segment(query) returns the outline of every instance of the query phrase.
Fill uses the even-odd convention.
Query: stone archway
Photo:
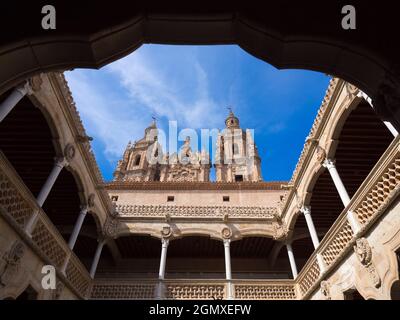
[[[58,15],[57,29],[50,32],[42,29],[31,12],[41,12],[39,4],[24,3],[25,9],[22,13],[17,2],[9,3],[9,13],[0,24],[12,25],[17,29],[0,39],[0,63],[2,70],[0,81],[0,93],[16,85],[26,78],[38,73],[79,67],[98,68],[130,53],[145,43],[182,44],[236,44],[251,54],[279,68],[301,68],[328,73],[341,78],[357,86],[373,98],[376,109],[381,116],[400,129],[400,114],[398,104],[400,93],[400,78],[398,58],[400,51],[388,30],[395,30],[396,10],[390,10],[389,5],[372,7],[366,3],[356,5],[358,17],[357,29],[352,32],[343,30],[340,22],[342,18],[341,10],[345,2],[305,4],[281,1],[268,3],[268,10],[238,10],[231,4],[188,10],[181,6],[170,5],[166,8],[156,10],[143,7],[130,8],[118,1],[112,5],[87,2],[80,4],[78,11],[72,3],[52,1],[62,14]],[[19,17],[19,23],[15,24],[15,16]]]

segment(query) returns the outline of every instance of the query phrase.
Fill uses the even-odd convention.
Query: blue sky
[[[262,169],[263,179],[267,181],[290,179],[304,143],[325,93],[330,78],[324,74],[306,70],[278,70],[265,62],[250,55],[236,45],[202,46],[144,45],[131,54],[98,70],[76,69],[65,73],[75,101],[88,135],[94,138],[92,146],[101,171],[105,180],[111,180],[113,171],[129,140],[135,141],[143,137],[144,129],[152,122],[152,115],[157,118],[158,127],[168,132],[168,120],[175,120],[178,124],[178,130],[186,128],[201,129],[224,128],[224,121],[228,113],[227,107],[231,106],[235,114],[240,120],[241,127],[254,129],[254,136],[262,161]]]

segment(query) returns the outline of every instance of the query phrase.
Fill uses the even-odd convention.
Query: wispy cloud
[[[177,120],[179,127],[198,128],[212,128],[221,123],[224,111],[210,95],[208,75],[194,55],[188,56],[192,61],[192,70],[185,70],[191,74],[191,83],[187,84],[187,77],[175,76],[173,64],[160,69],[149,57],[137,52],[111,64],[99,71],[77,70],[65,73],[84,123],[89,133],[101,141],[105,146],[104,154],[112,161],[120,157],[128,141],[142,138],[144,129],[150,123],[150,116],[154,115],[158,118],[164,117],[169,120]]]
[[[181,79],[176,76],[174,70],[174,65],[162,68],[154,64],[149,58],[144,56],[140,51],[132,55],[128,56],[108,66],[107,70],[116,76],[119,81],[128,92],[133,104],[139,104],[144,109],[143,111],[165,117],[169,119],[178,121],[180,126],[196,128],[208,127],[218,122],[209,115],[221,113],[221,108],[214,99],[210,96],[208,79],[207,74],[198,61],[195,56],[191,56],[192,62],[192,70],[185,71],[192,73],[193,89],[189,91],[189,98],[183,98],[188,96],[187,90],[188,86],[184,79]]]
[[[122,151],[130,139],[135,136],[140,136],[142,133],[142,126],[137,124],[143,123],[140,113],[132,117],[132,109],[126,103],[113,103],[107,96],[106,92],[97,87],[93,80],[90,72],[80,71],[78,72],[67,72],[66,77],[73,93],[73,96],[88,134],[100,140],[105,146],[104,152],[106,156],[110,157],[110,161],[114,161],[116,157],[120,157]]]

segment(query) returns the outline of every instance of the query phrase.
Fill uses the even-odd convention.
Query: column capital
[[[57,166],[61,168],[65,168],[64,167],[69,165],[69,164],[66,158],[64,157],[57,157],[59,158],[55,158],[55,166]]]
[[[162,248],[167,248],[169,244],[169,240],[168,238],[162,237],[161,240],[162,244]]]
[[[23,96],[29,94],[29,95],[33,93],[33,90],[31,85],[29,81],[25,81],[24,83],[16,87],[15,90],[16,90]]]
[[[87,205],[81,205],[80,208],[80,212],[81,214],[85,214],[86,215],[89,209]]]
[[[335,168],[335,160],[332,159],[328,159],[328,158],[324,160],[322,166],[328,169],[329,170],[333,168]]]
[[[311,214],[311,206],[302,206],[300,209],[300,211],[304,214]]]
[[[231,239],[223,239],[223,243],[225,247],[229,247],[230,245]]]

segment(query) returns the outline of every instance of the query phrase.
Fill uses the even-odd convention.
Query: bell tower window
[[[141,156],[139,155],[137,155],[135,159],[134,165],[137,166],[140,164]]]

